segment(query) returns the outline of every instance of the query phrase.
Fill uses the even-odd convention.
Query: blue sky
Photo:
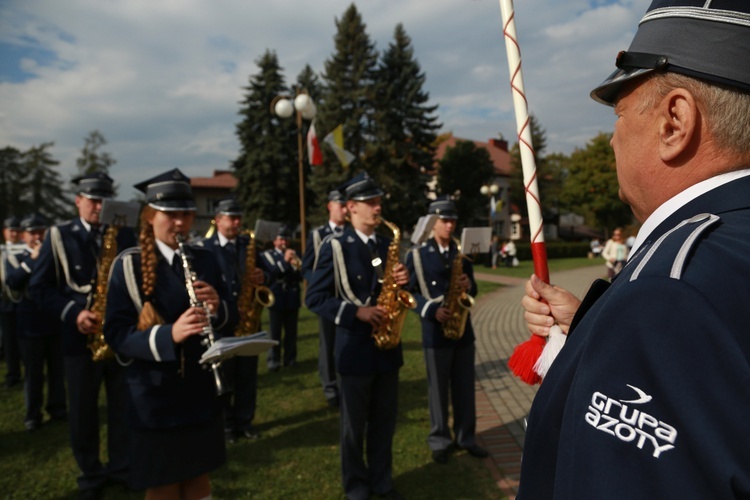
[[[243,87],[258,70],[256,61],[267,48],[276,51],[289,84],[307,62],[318,73],[334,50],[335,22],[352,2],[345,0],[250,2],[243,0],[65,0],[0,0],[0,147],[10,145],[21,149],[51,141],[65,179],[75,170],[75,161],[89,132],[98,129],[109,140],[105,148],[118,161],[111,173],[122,187],[129,186],[159,171],[177,167],[192,176],[206,176],[216,169],[224,169],[239,151],[234,131]],[[515,124],[498,0],[368,0],[357,5],[372,41],[380,52],[390,43],[396,24],[403,23],[427,79],[425,85],[445,130],[467,139],[486,140],[501,133],[515,143]],[[590,100],[587,93],[613,70],[616,53],[627,48],[638,23],[650,2],[646,0],[516,0],[516,23],[522,52],[524,79],[530,108],[547,132],[549,152],[569,153],[601,131],[611,131],[614,118],[611,110]]]

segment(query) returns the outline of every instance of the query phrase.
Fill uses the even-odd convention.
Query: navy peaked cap
[[[25,231],[33,231],[37,230],[44,229],[49,225],[47,218],[40,214],[35,213],[25,216],[20,222],[21,228]]]
[[[10,216],[6,218],[5,218],[3,222],[3,227],[9,229],[16,230],[20,230],[21,226],[19,217],[15,216]]]
[[[289,230],[286,226],[282,225],[280,225],[278,229],[277,236],[278,237],[286,239],[290,239],[291,238],[291,234]]]
[[[619,53],[616,62],[617,69],[591,92],[591,97],[600,103],[613,105],[623,84],[635,78],[657,71],[669,71],[736,88],[750,93],[750,64],[746,64],[750,44],[750,0],[654,0],[639,24],[636,34],[628,50]]]
[[[344,203],[346,200],[343,193],[338,189],[333,189],[335,190],[331,190],[328,194],[328,199],[329,201],[333,201],[341,203]]]
[[[77,194],[90,199],[108,199],[114,197],[113,179],[104,172],[93,172],[95,173],[86,174],[75,177],[71,182],[77,186]]]
[[[449,195],[445,195],[437,198],[435,201],[431,202],[428,208],[428,214],[438,215],[439,218],[444,219],[451,219],[453,220],[458,219],[458,213],[452,199]]]
[[[346,200],[363,201],[371,199],[379,196],[383,196],[384,192],[366,172],[362,172],[353,178],[343,186],[344,188],[343,192]]]
[[[145,194],[146,202],[152,207],[162,211],[178,211],[183,210],[192,211],[196,211],[196,205],[194,201],[190,184],[190,179],[179,170],[175,169],[165,172],[133,186]]]
[[[236,198],[228,198],[222,200],[218,202],[215,208],[215,215],[222,215],[239,216],[243,215],[242,206]]]

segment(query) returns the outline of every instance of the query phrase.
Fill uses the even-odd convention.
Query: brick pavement
[[[486,461],[504,497],[515,498],[520,474],[520,463],[525,433],[524,421],[538,386],[529,386],[512,375],[507,366],[507,361],[515,346],[528,339],[529,335],[525,327],[520,300],[524,293],[523,284],[525,279],[509,278],[478,272],[474,274],[477,280],[492,281],[509,285],[479,299],[472,312],[472,320],[476,337],[476,375],[477,435],[491,454]],[[604,276],[604,265],[554,273],[550,280],[582,298],[594,279]]]

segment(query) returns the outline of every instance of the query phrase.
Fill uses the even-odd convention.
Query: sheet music
[[[201,364],[220,361],[237,356],[256,356],[266,351],[272,347],[278,345],[278,341],[269,339],[267,332],[263,331],[252,335],[239,337],[228,337],[222,338],[214,342],[203,354],[200,360]]]

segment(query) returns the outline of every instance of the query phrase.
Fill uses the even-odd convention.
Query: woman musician
[[[147,204],[141,213],[140,246],[120,254],[113,265],[107,299],[104,338],[120,359],[130,359],[126,374],[129,403],[128,418],[131,430],[131,487],[138,490],[147,489],[146,498],[204,498],[211,495],[209,473],[224,464],[226,457],[220,401],[217,396],[218,380],[198,363],[206,347],[204,333],[237,323],[237,314],[231,312],[222,296],[226,289],[215,257],[205,249],[185,245],[190,269],[197,275],[191,290],[205,306],[196,307],[191,305],[182,257],[178,252],[180,239],[189,232],[194,221],[196,209],[188,177],[175,169],[135,185],[145,194]]]

